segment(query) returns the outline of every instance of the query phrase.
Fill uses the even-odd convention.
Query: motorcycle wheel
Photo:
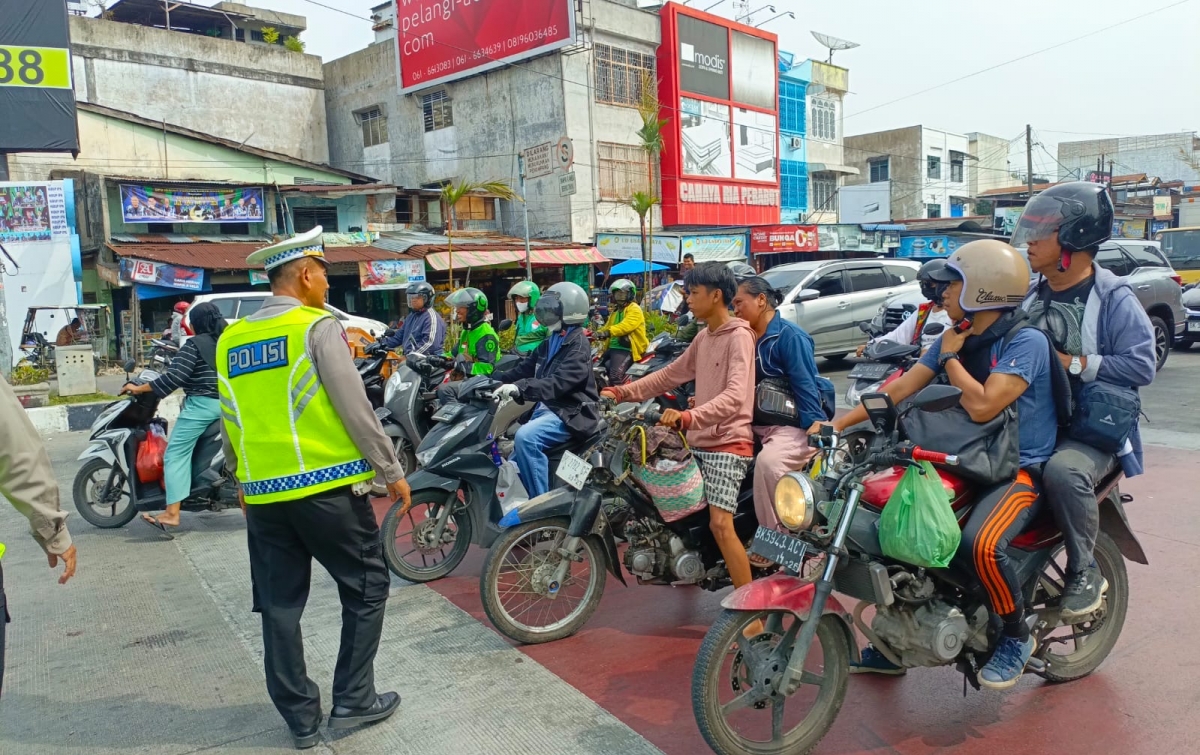
[[[382,526],[385,559],[391,572],[397,576],[414,583],[425,583],[445,577],[459,565],[465,556],[472,540],[472,526],[469,514],[463,507],[450,511],[441,543],[431,543],[437,514],[446,501],[446,491],[438,489],[412,491],[412,507],[401,516],[402,502],[397,502],[389,509]]]
[[[1056,550],[1039,579],[1032,603],[1034,610],[1051,613],[1056,625],[1039,632],[1039,654],[1047,663],[1046,679],[1055,682],[1072,681],[1091,674],[1108,656],[1117,642],[1125,620],[1128,606],[1129,584],[1125,561],[1116,544],[1106,533],[1099,532],[1094,550],[1094,557],[1109,587],[1099,610],[1088,619],[1072,626],[1059,624],[1057,618],[1057,604],[1064,588],[1066,556],[1062,545]]]
[[[848,683],[850,651],[844,630],[831,618],[823,618],[818,625],[815,642],[806,659],[801,685],[793,695],[783,696],[772,691],[771,685],[785,668],[802,621],[789,612],[748,612],[724,610],[706,635],[697,658],[692,680],[692,705],[697,724],[708,745],[719,755],[802,755],[812,751],[831,728],[843,704]],[[747,639],[742,632],[756,620],[764,620],[764,632]]]
[[[129,497],[127,489],[128,482],[119,470],[113,484],[120,485],[120,494],[115,496],[110,492],[109,501],[98,501],[99,494],[110,473],[111,465],[100,459],[89,459],[78,472],[73,483],[73,499],[78,512],[86,521],[99,528],[120,528],[136,517],[137,511]]]
[[[536,644],[554,641],[573,635],[588,621],[600,603],[606,580],[606,557],[599,543],[590,537],[581,539],[580,561],[571,563],[566,577],[552,598],[547,582],[564,557],[559,552],[568,535],[569,518],[557,517],[523,524],[509,530],[489,550],[481,576],[480,593],[485,614],[501,634],[522,644]],[[571,595],[579,595],[577,603],[569,603]],[[559,607],[572,605],[565,610]]]
[[[392,437],[395,455],[402,466],[402,475],[406,477],[417,470],[417,463],[415,457],[415,453],[409,443],[404,438]]]

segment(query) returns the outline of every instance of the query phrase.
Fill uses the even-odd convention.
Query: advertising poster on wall
[[[35,183],[0,183],[0,243],[44,242],[68,239],[71,233],[66,210],[63,183],[59,181]]]
[[[994,223],[993,228],[994,232],[1008,236],[1010,236],[1015,232],[1016,224],[1023,211],[1024,207],[1008,207],[994,209]]]
[[[682,91],[723,100],[730,99],[729,68],[729,36],[725,27],[687,16],[680,16],[678,21],[680,84]]]
[[[639,234],[603,234],[597,234],[597,249],[605,258],[613,260],[642,259],[642,240]],[[679,236],[663,235],[654,235],[652,242],[652,261],[664,264],[674,265],[679,263],[681,258],[681,240]]]
[[[776,62],[776,47],[769,40],[735,31],[732,34],[732,58],[735,63],[733,70],[733,91],[731,99],[740,103],[769,110],[776,110],[776,77],[769,74]]]
[[[1120,219],[1113,222],[1113,237],[1117,238],[1134,239],[1142,239],[1146,238],[1147,219]]]
[[[773,114],[739,108],[734,109],[734,150],[735,164],[734,177],[738,179],[771,182],[776,181],[776,148],[778,144],[776,133],[776,119]]]
[[[684,97],[681,101],[681,123],[684,172],[691,175],[731,178],[732,172],[730,154],[730,110],[728,106]]]
[[[724,234],[722,235],[700,235],[683,237],[682,248],[684,253],[692,253],[695,262],[742,260],[746,258],[746,237],[742,234]]]
[[[358,262],[361,291],[390,290],[403,289],[414,283],[425,281],[425,271],[424,262],[420,260],[379,260]]]
[[[796,252],[814,252],[818,250],[818,225],[781,225],[752,228],[750,232],[750,249],[753,254],[787,253]]]
[[[42,0],[3,0],[0,4],[0,141],[0,152],[50,151],[78,153],[79,149],[66,2]]]
[[[263,188],[258,187],[201,189],[168,188],[142,185],[120,184],[122,218],[125,223],[212,223],[235,222],[264,222]]]
[[[127,282],[197,292],[204,290],[204,269],[130,258],[121,258],[119,268],[121,279]]]
[[[401,92],[459,79],[568,45],[575,41],[575,14],[572,0],[481,0],[455,2],[451,0],[398,0],[396,4],[396,41],[400,72],[399,85]]]
[[[904,237],[900,239],[900,246],[896,256],[903,258],[922,258],[945,257],[956,251],[959,245],[959,240],[953,237],[939,236],[924,236]]]

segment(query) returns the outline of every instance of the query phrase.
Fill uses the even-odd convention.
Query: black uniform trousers
[[[3,583],[3,573],[2,566],[0,566],[0,693],[2,693],[5,662],[5,647],[6,625],[10,620],[7,611],[7,606]]]
[[[359,710],[375,703],[373,664],[380,641],[390,580],[383,554],[380,533],[371,505],[365,496],[354,496],[348,486],[293,501],[246,505],[247,528],[255,611],[261,611],[266,682],[271,699],[292,731],[306,731],[316,726],[322,716],[318,686],[307,676],[300,622],[309,594],[312,558],[317,560],[336,581],[342,607],[342,631],[332,690],[333,704]]]

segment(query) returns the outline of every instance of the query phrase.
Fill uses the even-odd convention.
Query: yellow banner
[[[13,86],[64,89],[71,89],[71,71],[69,49],[63,48],[31,47],[0,45],[0,86]]]

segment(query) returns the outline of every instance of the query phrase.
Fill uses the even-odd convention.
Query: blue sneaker
[[[861,661],[857,663],[851,661],[849,672],[853,674],[860,673],[871,673],[896,676],[905,675],[908,670],[893,663],[872,645],[868,644],[861,653]]]
[[[1031,636],[1024,641],[1008,636],[1002,636],[991,658],[978,674],[978,680],[981,685],[990,689],[1001,690],[1013,687],[1020,679],[1027,663],[1036,648],[1036,640]]]

